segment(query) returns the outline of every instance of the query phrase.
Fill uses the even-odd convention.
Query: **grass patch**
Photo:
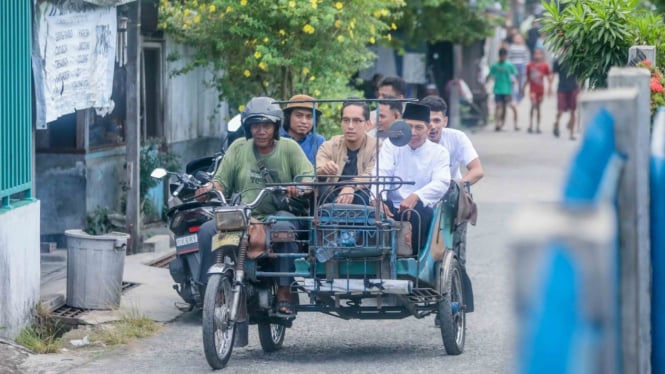
[[[103,326],[92,334],[90,338],[91,342],[99,342],[108,345],[117,345],[124,344],[133,339],[151,336],[160,330],[161,326],[157,323],[145,316],[140,315],[137,313],[133,313],[123,317],[120,321]]]
[[[23,329],[20,333],[16,340],[17,343],[22,345],[37,353],[53,353],[58,351],[62,346],[61,336],[71,329],[70,327],[51,317],[50,313],[46,307],[41,303],[36,306],[34,319],[32,325]]]

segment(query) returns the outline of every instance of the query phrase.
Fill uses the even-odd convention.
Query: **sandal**
[[[276,305],[275,311],[274,314],[279,317],[288,319],[295,318],[295,314],[293,310],[293,308],[290,302],[288,301],[278,301]]]
[[[560,133],[559,135],[559,129],[560,128],[556,127],[553,130],[553,134],[555,137],[559,137]]]

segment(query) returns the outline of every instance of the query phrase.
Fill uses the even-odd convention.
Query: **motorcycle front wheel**
[[[206,289],[203,304],[202,319],[204,352],[208,363],[213,369],[221,369],[225,367],[231,355],[235,336],[235,324],[230,320],[232,297],[232,286],[231,277],[226,274],[214,274],[209,277]]]

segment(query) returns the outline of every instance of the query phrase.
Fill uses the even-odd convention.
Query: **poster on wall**
[[[41,71],[36,76],[36,82],[41,82],[41,87],[37,85],[36,89],[42,91],[35,96],[38,98],[36,123],[38,128],[45,128],[47,123],[55,120],[61,116],[72,113],[76,110],[95,108],[99,115],[104,116],[113,110],[114,105],[111,99],[116,48],[117,19],[115,7],[95,7],[88,10],[63,14],[55,11],[41,13],[38,37],[40,63],[38,67]]]

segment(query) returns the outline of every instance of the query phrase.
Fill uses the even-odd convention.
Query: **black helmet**
[[[241,119],[242,125],[245,131],[245,135],[247,139],[251,138],[250,125],[257,123],[265,123],[267,122],[275,124],[275,130],[274,135],[275,139],[279,139],[280,128],[282,124],[284,116],[283,112],[279,105],[274,102],[274,99],[267,97],[255,97],[250,100],[241,114]]]

